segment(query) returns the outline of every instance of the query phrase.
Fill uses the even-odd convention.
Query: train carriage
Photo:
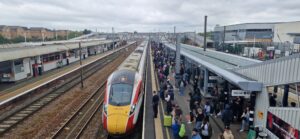
[[[129,133],[133,130],[137,122],[143,99],[144,93],[144,82],[143,84],[145,66],[146,60],[146,54],[148,43],[148,41],[144,41],[141,45],[137,47],[133,53],[119,66],[117,70],[110,75],[107,81],[105,96],[103,105],[102,120],[103,125],[105,130],[111,135],[123,135]]]

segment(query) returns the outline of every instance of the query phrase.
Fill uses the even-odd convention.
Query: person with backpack
[[[201,133],[200,131],[202,139],[210,139],[212,135],[212,128],[210,124],[209,123],[209,117],[206,116],[204,119],[200,129]]]

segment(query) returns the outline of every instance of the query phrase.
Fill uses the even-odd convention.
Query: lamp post
[[[80,52],[79,50],[80,54],[80,72],[81,76],[80,74],[81,82],[81,88],[85,87],[83,85],[83,72],[82,63],[82,59],[81,54],[82,56],[82,51],[81,42],[79,42],[79,48]]]
[[[206,33],[207,34],[206,30],[207,26],[207,16],[205,16],[204,19],[204,51],[206,51],[207,44],[206,41],[206,35],[207,37]]]

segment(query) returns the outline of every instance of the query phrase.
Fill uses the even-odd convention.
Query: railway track
[[[55,138],[76,139],[80,137],[85,129],[92,119],[97,112],[101,108],[103,101],[105,85],[106,82],[103,82],[96,90],[96,91],[92,93],[92,94],[74,113],[70,115],[68,119],[65,120],[67,121],[61,124],[61,125],[51,138]]]
[[[55,99],[75,86],[80,83],[80,75],[78,74],[68,79],[63,81],[63,83],[58,86],[54,87],[54,89],[51,89],[43,95],[35,99],[30,103],[23,106],[17,109],[0,119],[0,135],[2,136],[12,128],[20,123],[24,120],[32,115]],[[83,75],[83,79],[85,79],[91,76],[96,71],[101,69],[110,62],[115,59],[119,56],[121,52],[119,51],[101,59],[90,66],[83,69],[84,71]]]

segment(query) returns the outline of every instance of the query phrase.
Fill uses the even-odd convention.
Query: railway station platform
[[[0,106],[8,102],[26,94],[32,91],[57,79],[67,74],[77,70],[80,69],[80,63],[79,61],[73,63],[68,66],[67,66],[57,69],[49,71],[41,76],[34,78],[28,79],[23,82],[18,83],[18,84],[5,89],[0,91]],[[126,47],[135,43],[136,42],[129,42],[128,44],[123,47],[120,47],[114,50],[105,52],[94,56],[91,56],[83,60],[82,61],[82,67],[86,66],[109,55]]]
[[[148,51],[147,66],[145,88],[144,108],[143,119],[143,129],[142,138],[145,139],[169,139],[171,138],[169,129],[164,127],[163,124],[163,120],[164,110],[163,105],[161,101],[161,99],[159,103],[158,112],[157,118],[154,118],[154,114],[152,104],[153,91],[157,92],[158,88],[157,83],[156,85],[156,80],[152,59],[151,51]]]
[[[153,65],[153,58],[151,54],[148,60],[148,66],[147,71],[149,70],[152,72],[147,72],[146,87],[146,91],[144,103],[145,107],[144,108],[144,118],[143,135],[143,139],[150,139],[154,138],[159,139],[173,139],[173,132],[171,127],[166,127],[163,125],[164,121],[164,116],[166,113],[166,102],[160,99],[159,104],[159,112],[157,118],[153,118],[154,114],[152,106],[152,101],[153,91],[156,91],[159,96],[159,91],[160,85],[158,81],[158,77]],[[195,126],[195,122],[190,123],[189,95],[187,94],[192,91],[193,93],[192,84],[185,86],[185,92],[183,96],[179,95],[179,89],[174,87],[174,96],[175,100],[174,103],[179,106],[183,113],[183,117],[182,121],[186,127],[186,134],[185,134],[187,138],[191,138],[192,134],[192,131]],[[213,130],[211,139],[215,139],[219,138],[219,135],[223,133],[224,129],[224,125],[220,117],[209,116],[209,122]],[[230,127],[233,134],[235,138],[247,138],[247,132],[239,132],[241,124],[240,122],[235,122],[237,123],[232,123]],[[170,74],[168,78],[171,84],[175,87],[175,79],[171,76],[174,74]],[[206,98],[202,96],[201,107],[204,110],[204,103],[211,98]]]

